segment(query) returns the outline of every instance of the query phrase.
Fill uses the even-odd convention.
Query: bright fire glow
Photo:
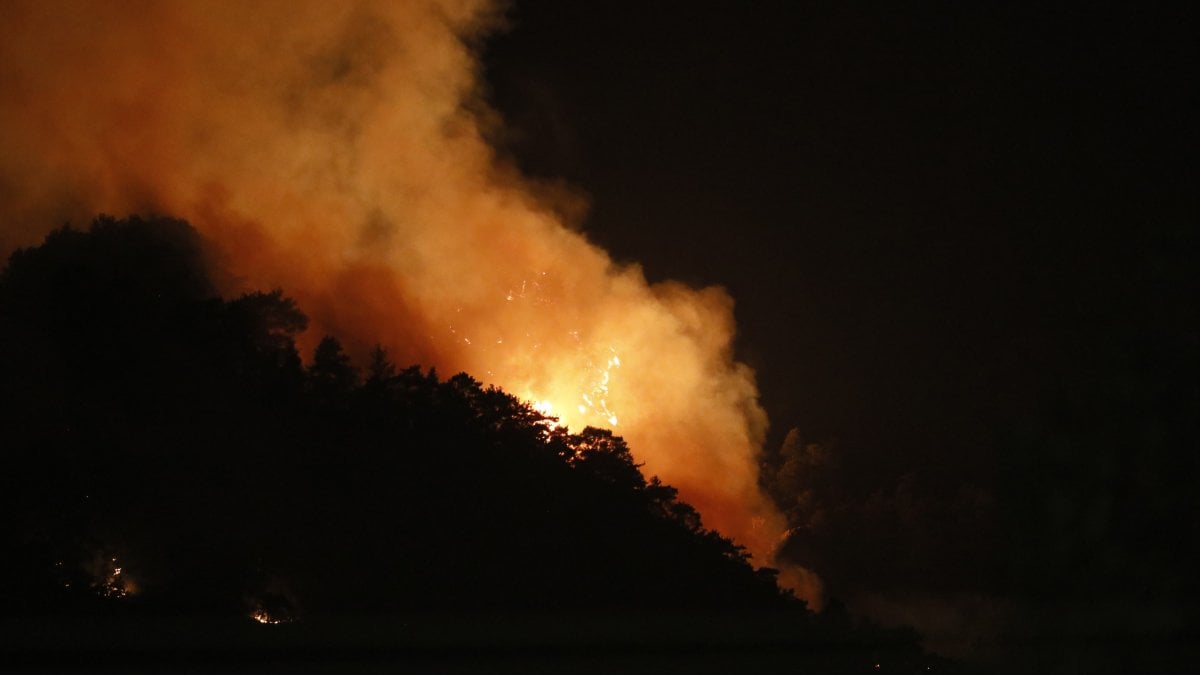
[[[284,288],[312,318],[306,351],[325,333],[337,334],[360,359],[381,340],[398,363],[434,366],[444,375],[462,371],[524,397],[574,430],[587,426],[618,427],[645,471],[674,484],[713,526],[747,546],[759,564],[769,563],[784,521],[758,487],[757,458],[766,427],[751,369],[732,359],[733,302],[722,289],[648,282],[638,265],[618,263],[557,213],[582,213],[570,191],[526,179],[498,160],[484,138],[494,120],[480,99],[479,64],[468,44],[494,26],[495,6],[485,0],[338,3],[321,0],[265,0],[248,4],[194,0],[143,4],[14,0],[0,4],[0,148],[0,251],[35,243],[50,226],[86,222],[97,213],[157,212],[186,218],[218,244],[231,275],[251,289]]]
[[[123,567],[119,565],[115,556],[101,562],[97,580],[93,583],[93,587],[97,593],[106,598],[121,599],[128,597],[136,590],[133,583],[123,572]]]
[[[250,618],[259,624],[274,625],[285,623],[288,623],[292,620],[274,616],[263,609],[259,608],[251,613]]]
[[[550,423],[550,428],[565,427],[577,431],[586,426],[616,428],[619,424],[619,418],[608,402],[612,393],[610,387],[614,377],[613,370],[620,366],[620,359],[615,350],[610,347],[610,356],[599,363],[587,357],[581,357],[581,377],[577,379],[566,377],[560,382],[552,382],[541,386],[552,394],[552,398],[540,398],[527,392],[524,397],[534,410],[559,421]],[[576,330],[572,335],[577,341],[579,337]]]

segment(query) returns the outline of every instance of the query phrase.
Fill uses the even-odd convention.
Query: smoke
[[[648,284],[639,266],[618,264],[555,213],[569,212],[497,160],[484,138],[496,118],[483,101],[474,45],[502,22],[502,11],[481,0],[334,3],[321,1],[35,2],[0,4],[0,251],[34,243],[51,225],[86,222],[95,213],[159,212],[185,218],[218,244],[236,281],[229,290],[282,287],[312,316],[311,341],[329,331],[361,353],[380,340],[400,363],[423,363],[447,373],[463,370],[535,402],[573,428],[605,425],[626,438],[645,471],[675,485],[712,526],[746,546],[759,564],[769,563],[784,521],[758,487],[757,457],[766,425],[751,370],[732,358],[732,299],[720,288],[696,289],[677,283]]]

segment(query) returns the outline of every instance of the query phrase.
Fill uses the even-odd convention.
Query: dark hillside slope
[[[98,219],[88,233],[64,229],[50,235],[43,246],[15,253],[0,282],[6,511],[16,514],[14,537],[24,554],[7,564],[30,566],[24,577],[52,576],[26,586],[24,603],[43,604],[67,587],[102,586],[116,567],[129,600],[180,608],[235,611],[262,595],[309,612],[469,607],[779,607],[787,603],[767,570],[754,570],[736,545],[701,526],[698,516],[667,486],[643,479],[622,439],[597,428],[567,434],[511,395],[481,385],[463,373],[444,381],[415,367],[397,371],[381,350],[361,375],[331,337],[322,342],[310,366],[303,366],[291,338],[306,325],[304,315],[279,291],[221,300],[207,279],[201,239],[182,221]]]
[[[352,364],[335,337],[324,338],[305,366],[293,340],[308,321],[280,290],[224,300],[214,291],[203,239],[181,220],[101,217],[86,232],[62,228],[39,247],[16,252],[0,275],[0,503],[4,513],[0,571],[10,582],[0,606],[0,664],[80,667],[208,663],[215,670],[252,663],[353,667],[467,658],[522,673],[531,668],[685,667],[692,671],[820,662],[822,672],[864,672],[880,660],[914,673],[939,660],[921,654],[914,634],[855,621],[837,606],[818,616],[776,585],[774,569],[755,569],[737,544],[702,526],[699,514],[655,478],[645,480],[621,437],[594,427],[571,434],[511,395],[459,374],[445,380],[416,366],[398,369],[380,347],[361,368]],[[250,620],[294,624],[274,637],[252,634]]]

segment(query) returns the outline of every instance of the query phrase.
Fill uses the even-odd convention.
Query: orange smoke
[[[751,370],[731,357],[732,301],[721,288],[694,289],[678,283],[648,284],[639,266],[619,264],[560,219],[512,169],[499,164],[482,133],[494,117],[480,101],[479,63],[469,46],[496,24],[498,12],[485,1],[463,0],[349,3],[293,0],[258,2],[10,2],[0,6],[0,250],[34,243],[50,225],[87,222],[94,213],[158,212],[185,218],[218,243],[240,287],[286,289],[312,317],[315,335],[334,332],[359,351],[381,340],[399,363],[419,362],[449,373],[462,370],[535,402],[575,430],[587,425],[611,427],[626,438],[647,474],[658,474],[700,510],[707,524],[733,537],[765,565],[783,528],[782,518],[757,487],[757,457],[766,425]]]

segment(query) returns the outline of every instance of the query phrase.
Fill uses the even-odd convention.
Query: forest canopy
[[[433,370],[394,365],[381,345],[362,368],[353,364],[335,336],[326,336],[305,360],[294,342],[308,321],[281,289],[222,299],[209,276],[204,241],[181,220],[99,217],[86,232],[65,227],[50,234],[41,247],[16,251],[0,279],[0,356],[3,380],[5,511],[15,515],[17,551],[8,573],[30,580],[13,600],[30,609],[114,594],[165,608],[240,613],[270,597],[284,613],[479,607],[782,607],[799,603],[776,585],[774,569],[753,569],[743,548],[701,524],[700,515],[657,478],[645,480],[622,438],[605,429],[567,430],[519,399],[462,373],[443,379]]]

